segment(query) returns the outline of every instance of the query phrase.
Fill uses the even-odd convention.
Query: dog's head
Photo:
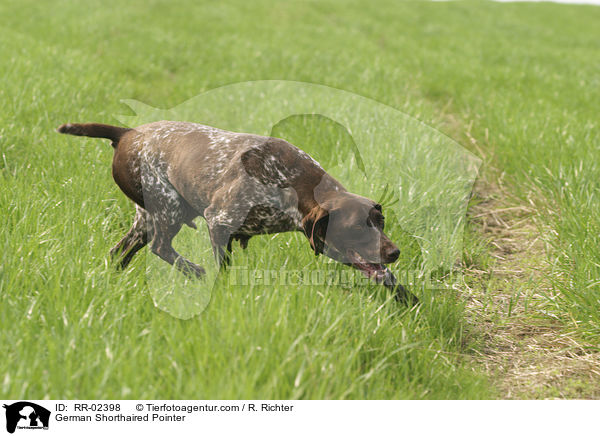
[[[383,265],[396,261],[399,256],[399,249],[384,233],[384,218],[381,205],[369,199],[358,195],[345,192],[340,192],[312,208],[302,221],[304,231],[310,242],[315,254],[324,254],[333,259],[356,268],[369,277],[379,278],[387,271]]]

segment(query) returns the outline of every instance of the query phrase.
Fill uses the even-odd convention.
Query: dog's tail
[[[57,128],[57,132],[64,134],[68,134],[72,135],[111,139],[113,147],[116,147],[122,136],[133,129],[96,123],[87,123],[83,124],[75,123],[74,124],[69,123],[61,125]]]

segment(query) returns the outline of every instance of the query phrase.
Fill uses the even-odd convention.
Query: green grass
[[[170,108],[214,87],[247,80],[282,79],[322,84],[350,91],[380,101],[451,134],[468,129],[515,188],[515,195],[535,202],[553,248],[549,254],[557,293],[552,315],[565,320],[565,326],[596,340],[600,335],[599,274],[598,132],[600,8],[549,4],[501,4],[472,2],[288,2],[284,3],[112,2],[97,3],[4,1],[0,6],[0,102],[1,191],[0,350],[5,357],[0,364],[0,396],[16,398],[491,398],[497,395],[481,369],[472,368],[470,356],[478,346],[477,328],[467,324],[461,293],[422,294],[423,306],[408,312],[375,286],[349,290],[338,286],[230,286],[219,281],[206,311],[191,320],[178,320],[153,306],[153,276],[145,268],[164,268],[152,255],[141,254],[126,271],[118,272],[108,263],[107,252],[130,225],[134,209],[114,184],[110,174],[111,149],[104,141],[58,136],[53,128],[65,121],[115,122],[114,114],[133,115],[119,100],[135,99],[159,108]],[[300,234],[252,239],[247,253],[236,253],[235,262],[255,268],[313,268],[328,265],[313,256]],[[305,147],[317,135],[327,151],[351,140],[334,123],[297,117],[277,126],[276,134]],[[464,240],[466,257],[488,259],[480,241],[470,235]],[[401,265],[409,265],[419,254],[410,239],[397,232],[410,248]],[[201,236],[187,229],[176,241],[182,246]],[[192,260],[202,260],[195,252],[186,253]],[[450,113],[456,125],[444,123]]]

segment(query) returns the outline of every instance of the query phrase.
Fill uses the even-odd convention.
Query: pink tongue
[[[373,280],[378,284],[382,283],[391,272],[390,271],[387,267],[384,267],[384,269],[372,270],[364,271],[366,270],[361,270],[362,273],[369,278]]]

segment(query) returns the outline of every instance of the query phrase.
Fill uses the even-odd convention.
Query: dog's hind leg
[[[115,257],[120,256],[118,266],[123,269],[129,264],[135,254],[149,242],[153,237],[154,230],[152,221],[147,211],[138,205],[136,205],[136,213],[133,224],[127,233],[110,251],[111,256]]]

